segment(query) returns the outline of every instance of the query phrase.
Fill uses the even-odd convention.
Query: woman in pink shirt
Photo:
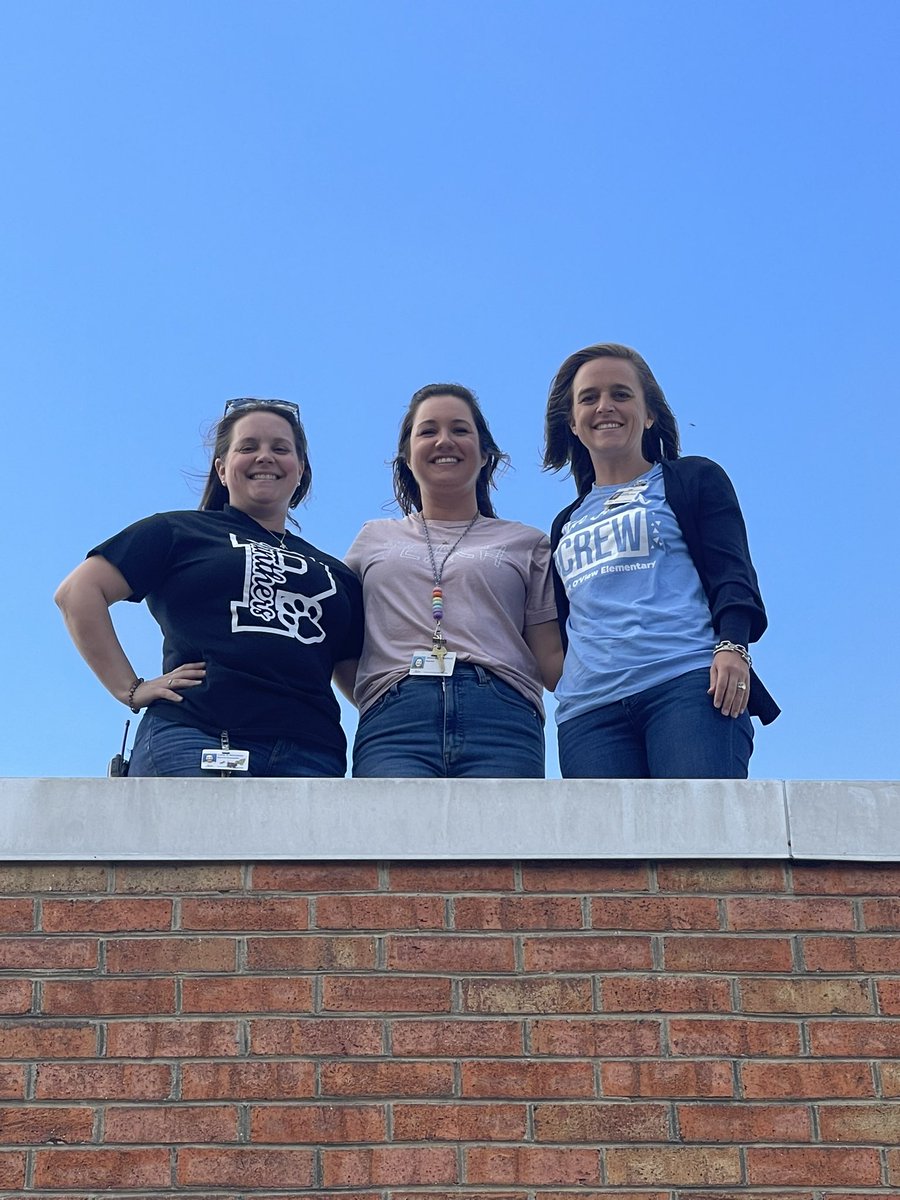
[[[544,777],[544,757],[542,688],[554,689],[561,669],[562,655],[550,569],[549,539],[539,530],[497,517],[490,495],[496,469],[507,459],[496,444],[473,392],[457,384],[430,384],[416,392],[403,419],[393,468],[395,497],[404,517],[366,523],[345,558],[362,582],[367,629],[353,695],[361,714],[353,755],[353,775],[359,777]]]

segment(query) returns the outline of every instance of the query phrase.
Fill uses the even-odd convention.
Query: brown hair
[[[308,454],[308,445],[305,432],[299,418],[295,419],[287,409],[261,400],[253,403],[244,404],[228,413],[220,419],[210,440],[213,446],[210,467],[199,506],[200,510],[222,510],[229,499],[227,489],[220,480],[215,464],[217,459],[223,459],[229,451],[234,426],[242,417],[254,412],[274,413],[286,420],[293,430],[297,455],[303,466],[301,477],[287,507],[293,509],[305,498],[311,488],[312,472]]]
[[[653,463],[668,459],[677,459],[681,451],[677,423],[661,388],[645,360],[632,348],[620,344],[606,343],[592,345],[570,355],[559,368],[551,384],[546,410],[545,429],[544,470],[560,470],[568,464],[580,496],[594,484],[594,471],[589,453],[571,430],[574,377],[582,365],[596,358],[610,357],[628,360],[633,366],[643,389],[645,402],[655,422],[643,435],[642,454],[646,461]]]
[[[504,470],[509,464],[509,458],[495,442],[476,396],[470,389],[455,383],[435,383],[424,386],[414,393],[400,426],[397,453],[392,463],[394,494],[401,511],[406,515],[422,509],[421,491],[408,464],[412,429],[417,409],[426,400],[435,396],[452,396],[462,400],[469,406],[478,436],[481,453],[487,458],[476,482],[476,496],[478,511],[482,516],[497,517],[489,491],[497,486],[493,476],[498,469]]]

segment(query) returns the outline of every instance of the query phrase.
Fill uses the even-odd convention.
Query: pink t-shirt
[[[479,517],[450,556],[442,575],[444,617],[442,623],[447,649],[457,653],[458,660],[478,664],[516,688],[543,713],[542,688],[537,662],[523,638],[524,627],[555,620],[556,613],[550,569],[549,538],[536,528],[496,518]],[[354,697],[362,713],[397,680],[407,675],[415,651],[430,650],[434,625],[431,608],[434,579],[421,517],[417,514],[400,519],[382,519],[365,524],[344,558],[362,581],[365,612],[365,637]],[[438,569],[468,522],[428,521],[428,527]]]

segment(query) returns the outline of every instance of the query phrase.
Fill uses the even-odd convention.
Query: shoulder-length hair
[[[573,386],[575,375],[582,365],[596,358],[609,357],[627,360],[632,364],[642,387],[647,408],[654,420],[652,426],[643,433],[642,454],[646,461],[653,463],[668,459],[677,459],[681,450],[677,423],[660,386],[643,357],[630,347],[613,343],[591,345],[570,355],[562,364],[551,383],[546,410],[543,465],[545,470],[558,471],[568,465],[580,495],[592,488],[595,478],[593,465],[588,451],[572,432]]]
[[[463,400],[469,408],[477,431],[481,453],[487,458],[476,482],[476,497],[478,510],[481,515],[492,518],[497,516],[490,494],[491,488],[496,488],[495,473],[508,468],[509,458],[495,442],[476,396],[470,389],[455,383],[433,383],[420,388],[412,397],[400,426],[397,453],[392,463],[394,494],[401,511],[406,515],[422,509],[421,491],[409,466],[410,442],[416,412],[424,401],[435,396],[451,396]]]
[[[229,450],[234,426],[242,417],[257,411],[274,413],[286,420],[292,429],[298,458],[303,465],[301,477],[288,505],[289,509],[295,508],[309,493],[312,480],[312,471],[309,459],[307,438],[302,423],[285,407],[278,406],[263,400],[243,404],[228,413],[219,420],[210,439],[212,446],[211,463],[199,506],[199,510],[222,510],[229,499],[227,488],[222,483],[216,469],[216,460],[224,458]]]

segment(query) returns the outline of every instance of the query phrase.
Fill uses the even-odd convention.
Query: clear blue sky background
[[[750,772],[757,778],[898,778],[897,491],[898,170],[900,5],[895,0],[755,2],[321,2],[206,0],[7,2],[0,7],[0,253],[3,401],[8,457],[0,482],[6,526],[0,621],[4,634],[1,775],[103,775],[128,713],[100,688],[69,642],[50,596],[91,545],[149,512],[195,506],[206,457],[202,435],[229,395],[279,395],[301,401],[312,448],[314,495],[300,515],[307,537],[342,554],[364,520],[383,515],[398,422],[410,393],[429,380],[458,380],[474,388],[515,468],[500,484],[499,512],[545,528],[572,494],[571,481],[539,472],[543,411],[549,379],[567,353],[598,339],[634,344],[653,366],[680,421],[685,452],[712,456],[731,474],[741,498],[771,623],[754,661],[785,713],[758,737]],[[158,672],[160,636],[144,608],[116,606],[117,627],[139,674]]]

